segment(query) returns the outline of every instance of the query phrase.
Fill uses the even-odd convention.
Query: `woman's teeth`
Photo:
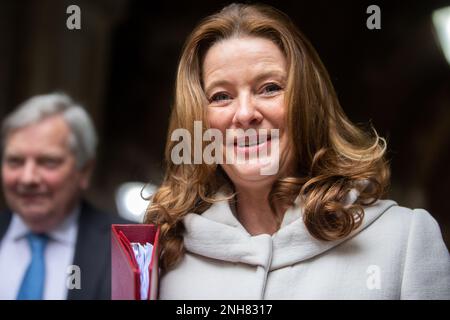
[[[267,139],[260,139],[262,140],[258,142],[258,140],[256,139],[249,139],[252,141],[244,141],[242,140],[237,142],[238,147],[249,147],[257,145],[262,144],[270,140],[270,138],[265,138]]]

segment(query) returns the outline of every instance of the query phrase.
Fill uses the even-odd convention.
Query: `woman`
[[[350,122],[342,111],[326,70],[312,46],[283,13],[266,6],[233,4],[200,22],[188,39],[181,56],[176,80],[175,103],[171,117],[168,142],[166,148],[167,170],[163,184],[154,195],[145,222],[161,225],[161,263],[163,270],[160,285],[160,299],[450,299],[450,260],[437,223],[426,211],[403,208],[390,200],[380,200],[388,185],[389,170],[385,157],[386,143],[373,129],[368,133]],[[231,138],[223,139],[222,149],[236,156],[240,151],[246,161],[191,162],[174,162],[173,157],[178,141],[173,141],[170,134],[180,128],[194,134],[195,121],[202,121],[203,130],[213,129],[225,136],[231,132]],[[273,174],[263,174],[261,169],[269,163],[276,169]],[[242,130],[257,132],[249,136],[257,141],[242,136]],[[259,161],[250,162],[255,153]]]

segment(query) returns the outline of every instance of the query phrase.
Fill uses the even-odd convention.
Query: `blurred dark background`
[[[114,196],[118,186],[127,181],[150,182],[157,185],[163,177],[163,152],[177,62],[185,38],[200,19],[226,5],[230,1],[186,1],[178,3],[170,1],[96,0],[60,0],[18,1],[0,0],[0,119],[30,96],[58,90],[65,91],[86,107],[94,118],[101,139],[97,169],[88,197],[97,205],[111,211],[117,211]],[[355,123],[372,123],[380,135],[387,138],[392,170],[392,184],[389,196],[403,206],[426,208],[440,223],[446,242],[450,247],[450,170],[450,66],[445,59],[434,32],[431,16],[433,10],[450,5],[450,1],[429,0],[412,2],[394,1],[263,1],[287,13],[315,46],[330,74],[343,108]],[[76,3],[81,9],[81,30],[67,30],[66,25],[66,7]],[[375,4],[381,8],[381,30],[370,30],[366,28],[367,6]],[[0,198],[0,207],[4,207],[4,200]]]

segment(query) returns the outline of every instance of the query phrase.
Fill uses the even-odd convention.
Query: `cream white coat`
[[[160,282],[160,299],[450,299],[450,256],[442,238],[439,226],[429,213],[421,209],[413,210],[399,206],[396,202],[389,200],[380,200],[373,205],[365,208],[365,216],[361,227],[344,240],[331,242],[318,241],[309,234],[301,218],[302,210],[298,203],[286,211],[280,230],[272,235],[266,234],[251,236],[238,221],[227,201],[216,203],[201,215],[190,213],[184,219],[185,231],[184,242],[187,252],[176,268],[163,275]]]

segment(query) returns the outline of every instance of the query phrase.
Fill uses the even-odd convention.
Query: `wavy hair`
[[[203,58],[210,47],[219,41],[240,36],[260,37],[271,40],[281,49],[287,60],[288,76],[285,96],[286,114],[286,124],[294,152],[295,172],[292,176],[281,177],[273,184],[269,197],[269,202],[273,210],[276,202],[291,205],[297,196],[301,196],[305,226],[313,237],[325,241],[333,241],[347,236],[361,224],[364,214],[363,206],[372,204],[383,196],[389,181],[389,166],[385,159],[386,143],[372,127],[370,131],[354,125],[345,115],[339,103],[328,74],[313,46],[284,13],[265,5],[231,4],[217,13],[207,17],[192,31],[184,46],[178,67],[175,88],[175,99],[171,114],[165,152],[166,170],[163,182],[152,198],[144,222],[158,224],[161,228],[161,265],[163,269],[171,269],[184,254],[182,217],[191,212],[201,214],[216,201],[225,200],[214,197],[222,186],[229,186],[229,193],[225,199],[233,199],[233,185],[220,166],[204,164],[174,164],[171,160],[171,151],[177,143],[169,138],[174,129],[185,128],[193,135],[195,120],[202,121],[207,130],[206,111],[207,100],[202,87],[201,71]],[[353,203],[346,203],[345,198],[351,190],[368,182],[370,186],[359,189],[359,195]]]

